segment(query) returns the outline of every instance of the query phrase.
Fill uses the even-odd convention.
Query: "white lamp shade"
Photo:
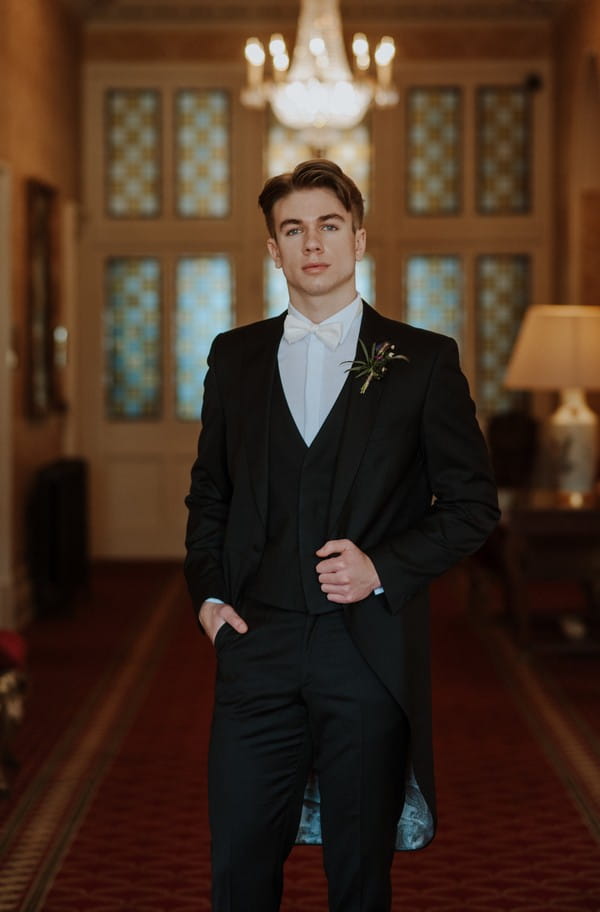
[[[600,389],[600,306],[551,305],[530,307],[527,311],[515,345],[505,377],[505,387],[516,389],[561,390],[567,388]]]

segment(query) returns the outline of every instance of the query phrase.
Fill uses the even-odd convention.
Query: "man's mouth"
[[[310,263],[303,266],[303,271],[312,274],[316,274],[322,272],[328,268],[328,264],[322,263]]]

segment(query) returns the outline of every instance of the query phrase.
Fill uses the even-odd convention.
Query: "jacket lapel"
[[[362,384],[352,373],[349,379],[350,387],[345,424],[340,446],[330,505],[329,528],[331,532],[341,512],[361,462],[378,410],[383,388],[383,382],[373,381],[363,395],[359,392]],[[372,343],[385,341],[385,327],[381,318],[370,306],[363,302],[363,315],[359,336],[370,353]],[[364,357],[362,349],[358,344],[356,358],[360,359]]]
[[[266,527],[267,518],[269,431],[269,425],[274,375],[277,363],[277,351],[283,330],[285,313],[258,326],[253,340],[246,345],[243,353],[244,367],[242,375],[244,379],[244,443],[247,456],[250,478],[259,513]]]

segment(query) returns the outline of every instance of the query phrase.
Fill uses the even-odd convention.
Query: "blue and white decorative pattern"
[[[157,91],[146,89],[115,89],[107,92],[105,98],[106,196],[106,208],[109,216],[115,218],[151,218],[160,215],[160,124],[161,120],[160,97]]]
[[[161,273],[159,261],[153,258],[111,258],[106,265],[105,354],[106,413],[109,419],[137,420],[158,418],[160,414],[161,346]]]
[[[408,91],[407,132],[407,157],[408,165],[407,188],[407,207],[409,214],[432,216],[457,214],[460,208],[461,167],[460,163],[461,131],[461,91],[452,87],[418,87]]]
[[[482,214],[506,216],[527,213],[531,207],[530,190],[531,103],[530,92],[523,86],[480,87],[477,92],[477,207]]]
[[[461,345],[463,328],[463,265],[459,256],[425,255],[414,255],[407,258],[406,269],[406,321],[412,325],[451,336]]]
[[[405,800],[401,816],[397,825],[395,844],[396,850],[416,850],[429,843],[434,836],[434,822],[429,808],[418,786],[411,763],[406,773],[405,790]],[[321,800],[318,776],[312,771],[305,788],[301,818],[295,844],[322,845],[321,816]]]
[[[176,207],[178,216],[194,218],[223,218],[230,214],[230,95],[225,90],[211,90],[187,89],[176,93],[175,102],[176,168]]]
[[[526,255],[497,254],[478,256],[476,270],[477,301],[476,306],[477,346],[477,397],[479,408],[488,414],[505,411],[515,406],[522,394],[503,389],[503,379],[524,313],[529,303],[530,275],[530,258]]]
[[[228,256],[219,254],[181,258],[177,263],[176,274],[176,329],[175,350],[176,372],[176,417],[182,420],[199,420],[203,396],[203,384],[207,366],[207,358],[211,342],[218,333],[230,329],[233,321],[233,306],[234,284],[232,265]]]

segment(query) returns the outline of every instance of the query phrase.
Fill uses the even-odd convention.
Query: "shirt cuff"
[[[374,595],[379,595],[384,593],[384,588],[382,587],[378,587],[372,591]]]

